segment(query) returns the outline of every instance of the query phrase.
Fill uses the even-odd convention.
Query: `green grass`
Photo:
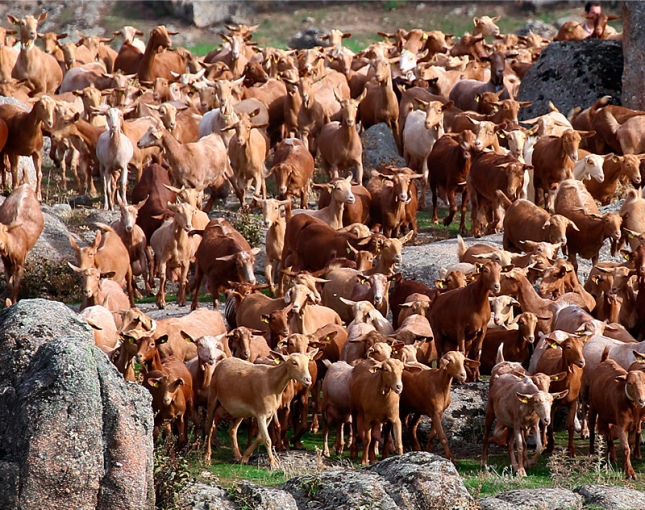
[[[467,449],[453,445],[453,453],[456,459],[456,467],[470,493],[476,498],[490,497],[504,491],[526,488],[553,488],[557,487],[571,489],[584,484],[607,484],[645,490],[645,480],[641,475],[637,481],[625,481],[622,470],[622,457],[619,452],[619,465],[608,465],[605,460],[606,445],[600,443],[597,450],[601,452],[593,457],[588,457],[588,440],[576,439],[575,444],[578,454],[575,459],[569,458],[564,449],[567,442],[567,432],[557,432],[556,437],[556,453],[542,455],[536,467],[527,471],[528,477],[518,477],[511,470],[507,449],[491,445],[487,468],[480,467],[481,444]],[[257,457],[252,457],[249,465],[240,465],[234,461],[226,428],[221,426],[217,433],[219,446],[213,449],[212,466],[205,466],[202,461],[203,450],[193,450],[188,455],[190,475],[198,479],[216,479],[219,485],[234,490],[235,485],[243,480],[268,486],[280,485],[296,475],[308,474],[306,469],[284,465],[284,469],[272,470],[258,466]],[[322,450],[322,435],[307,433],[303,437],[304,450],[311,453],[313,459],[317,450]],[[342,461],[343,465],[360,468],[360,463],[349,460],[349,452],[345,451],[340,459],[332,454],[333,459]],[[645,472],[645,461],[632,459],[633,466],[637,473]],[[246,430],[240,426],[238,437],[242,450],[246,443]],[[336,435],[330,430],[329,445],[333,444]],[[441,448],[435,442],[434,453],[442,455]],[[264,455],[266,451],[262,445],[256,452]],[[530,449],[529,456],[534,454]]]
[[[440,223],[435,225],[432,221],[432,204],[431,195],[426,196],[426,206],[424,210],[419,210],[417,214],[417,220],[419,232],[428,233],[435,237],[443,239],[456,237],[459,233],[459,226],[461,214],[459,210],[448,227],[443,225],[443,219],[448,215],[449,209],[440,203],[437,212]],[[466,215],[466,220],[465,224],[467,232],[471,231],[470,212],[469,210]]]

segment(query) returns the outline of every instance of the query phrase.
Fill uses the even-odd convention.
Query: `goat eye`
[[[155,343],[153,342],[154,343],[150,343],[150,347],[155,347]]]

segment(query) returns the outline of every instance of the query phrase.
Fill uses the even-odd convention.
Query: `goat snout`
[[[306,377],[302,379],[301,383],[305,386],[309,386],[312,384],[312,380],[311,377]]]
[[[402,391],[403,387],[403,385],[402,383],[398,383],[394,386],[393,390],[396,394],[400,395]]]
[[[531,335],[527,337],[527,341],[532,344],[532,342],[533,344],[535,339],[534,335]]]
[[[165,406],[169,406],[173,403],[173,399],[171,397],[167,396],[166,395],[163,399],[163,402]]]
[[[583,359],[581,359],[576,362],[577,367],[578,365],[580,369],[585,367],[585,360]]]
[[[493,293],[497,294],[498,293],[500,292],[501,288],[501,287],[500,283],[497,283],[493,284],[491,289]]]
[[[125,228],[126,232],[131,233],[133,231],[133,227],[131,225],[127,225]]]

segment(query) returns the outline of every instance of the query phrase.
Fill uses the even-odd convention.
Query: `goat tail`
[[[610,347],[608,344],[604,349],[601,358],[601,363],[609,358],[609,353]]]
[[[499,346],[497,351],[495,360],[495,364],[498,364],[505,361],[503,354],[504,344],[502,341]]]
[[[467,247],[461,235],[458,235],[457,240],[457,255],[459,262],[463,261],[464,254],[466,253],[467,249]]]
[[[504,192],[500,190],[496,190],[497,197],[500,199],[501,204],[505,210],[513,203],[511,201]]]
[[[116,234],[115,230],[110,226],[104,223],[100,222],[95,222],[94,225],[99,228],[106,231],[106,232],[110,232]]]

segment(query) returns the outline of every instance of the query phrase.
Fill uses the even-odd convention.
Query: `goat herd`
[[[188,443],[188,421],[195,423],[195,438],[206,433],[206,462],[210,462],[213,425],[228,419],[234,457],[245,462],[262,441],[275,468],[273,449],[300,448],[304,431],[323,429],[326,456],[329,425],[337,424],[335,451],[344,449],[344,424],[351,423],[351,452],[357,457],[359,441],[364,445],[362,464],[376,461],[377,450],[402,452],[402,424],[408,427],[413,449],[420,449],[416,428],[424,414],[432,420],[427,449],[438,435],[448,458],[453,458],[441,423],[454,377],[461,382],[491,375],[482,464],[486,459],[494,420],[494,441],[508,445],[513,468],[522,475],[554,441],[552,416],[557,406],[568,409],[568,453],[575,455],[573,440],[578,418],[593,451],[596,425],[617,458],[612,438],[620,440],[626,477],[633,478],[630,443],[640,459],[640,426],[645,406],[645,346],[641,342],[645,316],[645,202],[640,193],[644,113],[609,104],[609,97],[589,98],[590,108],[561,114],[557,109],[519,124],[518,110],[531,104],[514,100],[521,80],[549,41],[537,36],[502,35],[491,17],[474,18],[474,33],[456,39],[439,31],[398,30],[356,55],[341,44],[350,35],[332,29],[327,48],[293,51],[259,47],[251,40],[256,26],[227,26],[223,46],[200,60],[181,48],[172,48],[170,33],[163,25],[152,30],[146,46],[137,37],[143,33],[127,26],[108,39],[82,35],[77,43],[61,43],[67,34],[37,32],[46,15],[7,19],[19,29],[20,50],[14,44],[15,30],[0,29],[0,93],[27,102],[29,111],[9,104],[0,105],[0,135],[3,186],[8,159],[14,191],[0,208],[0,249],[8,281],[8,305],[16,303],[26,255],[44,228],[40,208],[43,135],[52,138],[52,157],[62,170],[62,187],[70,169],[79,192],[95,195],[94,172],[102,178],[105,209],[121,208],[121,219],[111,225],[99,224],[94,244],[82,247],[70,238],[78,260],[70,266],[83,277],[82,315],[95,330],[96,342],[129,381],[137,380],[135,368],[152,395],[156,430],[177,431],[180,447]],[[461,234],[465,233],[467,205],[471,203],[473,236],[504,230],[504,249],[459,241],[458,261],[433,288],[395,272],[405,243],[417,235],[417,207],[423,207],[428,184],[433,198],[433,220],[437,222],[437,196],[451,205],[443,224],[450,225],[457,211],[456,194],[461,193]],[[208,212],[231,186],[243,207],[251,181],[254,185],[253,205],[262,208],[266,233],[266,285],[257,285],[254,272],[256,250],[224,219],[209,219]],[[386,122],[410,168],[385,166],[363,178],[361,130]],[[182,317],[153,321],[134,306],[137,276],[152,294],[158,276],[157,305],[164,308],[167,278],[178,281],[177,305],[184,307],[192,290],[192,312]],[[216,306],[223,291],[227,296],[225,312],[197,308],[203,278]],[[18,172],[18,156],[32,156],[37,172],[36,192]],[[626,199],[619,213],[601,214],[596,204],[614,201],[619,180]],[[625,263],[597,262],[605,239],[625,256]],[[591,258],[594,266],[583,288],[577,277],[577,257]],[[252,442],[242,455],[237,442],[237,428],[246,417]],[[607,15],[592,15],[593,37],[608,36]],[[559,41],[586,37],[576,24],[560,31]],[[316,156],[327,175],[326,183],[312,184]],[[311,186],[320,190],[319,209],[306,209]],[[267,199],[265,179],[274,176],[279,199]],[[106,44],[118,36],[125,38],[118,53]],[[529,460],[526,439],[533,434],[537,448]],[[128,192],[128,170],[136,172],[136,187]],[[355,182],[339,175],[355,167]],[[292,197],[299,198],[302,209],[292,211]],[[203,207],[203,191],[210,190],[209,202]],[[267,286],[274,299],[258,291]],[[314,405],[309,426],[309,397]],[[194,282],[187,277],[194,262]]]

